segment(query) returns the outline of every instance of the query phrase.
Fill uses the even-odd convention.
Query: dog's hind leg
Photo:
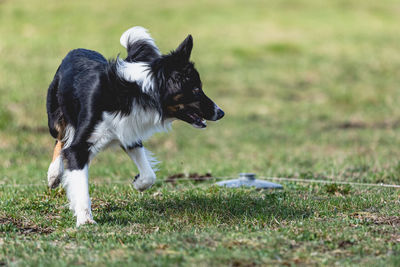
[[[65,176],[63,181],[63,185],[66,190],[67,196],[69,200],[70,204],[70,208],[74,213],[76,217],[76,226],[78,227],[84,224],[88,223],[92,224],[96,223],[93,219],[91,209],[91,202],[89,194],[88,175],[88,164],[86,164],[80,169],[71,169],[67,168],[65,172]],[[69,160],[75,157],[74,152],[70,151]]]
[[[76,131],[66,131],[65,138],[66,142],[61,154],[65,163],[65,171],[62,180],[62,184],[66,191],[68,199],[69,199],[70,207],[76,217],[76,225],[77,227],[84,224],[91,223],[91,224],[95,223],[92,216],[91,207],[91,202],[89,192],[89,176],[88,169],[90,153],[90,145],[87,141],[88,132],[92,131],[91,122],[89,117],[85,122],[89,121],[89,124],[82,124],[78,126]]]
[[[91,202],[89,194],[88,173],[88,169],[89,153],[87,147],[87,143],[76,143],[62,150],[62,152],[66,165],[62,182],[63,187],[65,188],[68,199],[69,199],[70,207],[76,217],[76,227],[88,223],[95,223],[92,216],[91,207]]]
[[[57,140],[54,148],[52,161],[48,169],[47,175],[48,181],[48,187],[53,189],[57,187],[60,184],[61,180],[64,170],[63,162],[61,152],[62,149],[64,144],[61,140]]]

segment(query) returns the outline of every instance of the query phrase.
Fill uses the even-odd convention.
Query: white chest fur
[[[133,104],[132,111],[129,115],[124,115],[112,113],[104,112],[102,120],[95,128],[88,141],[92,143],[91,152],[95,154],[112,143],[118,143],[125,147],[131,145],[141,140],[145,140],[155,133],[165,131],[169,128],[170,122],[163,122],[159,114],[156,110],[146,109],[136,104]]]

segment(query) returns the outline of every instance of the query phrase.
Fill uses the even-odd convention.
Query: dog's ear
[[[189,61],[190,56],[193,46],[193,39],[191,35],[189,34],[186,38],[178,47],[175,51],[175,53],[181,57],[183,59],[187,61]]]

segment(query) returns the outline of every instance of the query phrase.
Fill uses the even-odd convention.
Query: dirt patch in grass
[[[181,173],[176,173],[178,174],[173,174],[169,176],[168,177],[166,181],[167,182],[171,182],[175,180],[176,179],[178,179],[185,178],[185,174]]]
[[[247,267],[258,266],[261,264],[254,262],[256,261],[244,259],[235,259],[231,261],[229,265],[231,266],[238,267]]]
[[[187,179],[195,181],[205,181],[210,179],[213,177],[211,173],[200,174],[198,173],[190,173],[187,177],[185,174],[181,173],[179,173],[168,176],[168,178],[164,181],[167,182],[173,183],[180,179]]]
[[[191,173],[190,175],[189,173],[189,178],[194,180],[195,181],[204,181],[209,179],[212,178],[212,174],[210,173],[201,174],[195,173]]]
[[[378,225],[389,225],[395,227],[396,227],[400,226],[400,216],[382,216],[377,214],[366,212],[356,212],[351,215],[352,217],[357,218],[363,221],[363,222],[372,223]]]
[[[34,224],[30,222],[27,222],[9,217],[0,217],[0,233],[4,232],[8,232],[7,229],[9,228],[10,230],[15,229],[21,234],[27,235],[32,234],[49,234],[53,232],[54,230],[50,228],[46,227],[42,227]]]
[[[338,247],[341,248],[345,249],[350,247],[354,245],[355,243],[354,241],[348,240],[343,240],[339,242]]]

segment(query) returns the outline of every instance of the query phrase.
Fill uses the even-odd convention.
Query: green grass
[[[212,181],[165,183],[166,177],[176,173],[211,173],[216,177],[235,176],[240,172],[255,172],[259,175],[371,183],[400,184],[400,49],[400,2],[393,0],[378,1],[366,0],[328,1],[309,0],[165,1],[73,1],[3,0],[0,6],[0,265],[133,265],[229,265],[233,266],[274,265],[400,265],[399,191],[394,189],[350,186],[283,183],[284,191],[268,192],[242,189],[232,190],[214,187]],[[116,149],[100,154],[91,165],[91,194],[96,225],[77,229],[63,190],[49,191],[46,187],[46,172],[51,157],[53,141],[48,133],[45,106],[46,90],[61,60],[70,49],[81,47],[97,50],[110,58],[126,53],[117,41],[123,31],[136,24],[147,27],[163,52],[173,50],[190,32],[194,38],[193,60],[201,74],[205,92],[225,110],[226,116],[220,123],[210,123],[206,131],[198,131],[181,122],[175,122],[171,133],[156,135],[144,144],[162,161],[156,186],[144,193],[138,193],[130,186],[137,169],[124,153]]]

